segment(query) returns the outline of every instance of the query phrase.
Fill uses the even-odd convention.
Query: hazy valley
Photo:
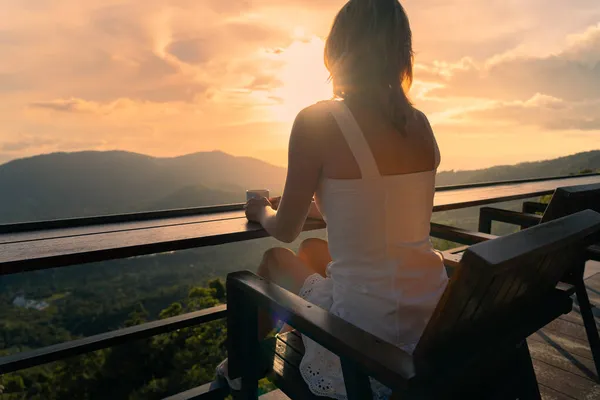
[[[242,269],[254,270],[265,250],[278,244],[273,238],[65,268],[0,277],[0,354],[45,346],[126,326],[213,305],[223,300],[220,285],[209,280],[224,277],[229,272]],[[275,194],[281,193],[286,170],[255,159],[234,157],[220,152],[198,153],[175,158],[155,158],[127,152],[82,152],[53,154],[13,161],[0,166],[0,223],[4,223],[243,202],[246,188],[269,188]],[[96,362],[94,384],[76,384],[93,393],[99,382],[117,378],[106,375],[107,364],[128,357],[147,361],[151,354],[164,362],[177,362],[176,374],[165,368],[166,383],[151,383],[143,370],[127,372],[140,381],[110,395],[116,398],[127,392],[130,398],[161,398],[174,384],[179,389],[211,378],[214,365],[223,354],[224,349],[212,330],[188,331],[186,338],[202,338],[204,347],[212,349],[210,355],[195,354],[181,338],[167,335],[154,341],[147,341],[132,355],[133,348],[122,354],[115,350],[78,358],[72,363]],[[552,160],[471,171],[445,171],[438,174],[437,184],[441,186],[465,183],[572,174],[600,169],[600,150]],[[13,374],[0,383],[6,386],[7,379],[16,379],[13,399],[36,398],[32,393],[42,393],[61,379],[68,363],[58,363]],[[433,215],[435,221],[471,228],[476,227],[477,209],[465,209]],[[62,381],[65,390],[51,398],[70,398],[72,388]],[[305,234],[291,246],[295,248],[303,238],[311,236],[324,237],[325,233],[320,231]],[[32,389],[43,374],[50,375],[47,385]],[[192,368],[201,368],[202,373],[190,378]],[[165,337],[173,341],[172,348],[161,342]],[[498,232],[506,234],[511,228],[500,226]],[[187,362],[180,362],[181,352],[188,354]],[[504,207],[518,207],[519,203],[509,203]],[[154,392],[150,388],[159,385]]]

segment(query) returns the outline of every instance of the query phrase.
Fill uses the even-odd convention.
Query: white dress
[[[409,351],[413,351],[448,281],[441,254],[433,249],[429,236],[437,166],[439,162],[439,151],[436,143],[436,169],[424,172],[390,176],[381,176],[374,158],[359,126],[343,101],[331,101],[329,106],[361,170],[362,179],[343,180],[323,178],[316,195],[316,202],[327,224],[327,234],[332,261],[327,268],[327,279],[317,274],[308,277],[301,290],[300,296],[382,339]],[[305,353],[300,366],[302,376],[314,394],[339,399],[347,399],[339,358],[307,337],[303,337]],[[372,379],[372,386],[375,398],[386,399],[391,391]]]

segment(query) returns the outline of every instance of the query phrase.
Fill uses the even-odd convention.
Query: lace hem
[[[313,350],[318,357],[310,361],[303,359],[300,366],[300,373],[312,393],[318,396],[323,396],[339,400],[347,400],[347,395],[340,362],[337,356],[314,342],[312,343],[320,348]],[[373,396],[373,400],[388,400],[393,391],[375,379],[369,377]],[[305,342],[309,341],[311,339],[305,339]]]
[[[316,284],[325,279],[320,274],[314,273],[316,274],[311,275],[307,278],[306,279],[302,286],[302,287],[299,292],[299,296],[306,300],[308,300],[313,291]]]
[[[305,353],[300,365],[300,373],[312,393],[318,396],[324,396],[339,400],[348,400],[339,357],[303,335],[302,337],[305,348]],[[318,274],[313,274],[306,279],[300,291],[299,296],[324,309],[329,310],[332,302],[332,283],[330,278],[325,278]],[[387,400],[391,395],[391,390],[370,377],[374,400]]]

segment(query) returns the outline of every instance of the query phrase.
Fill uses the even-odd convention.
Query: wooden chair
[[[257,380],[267,371],[277,385],[292,399],[317,399],[308,390],[297,369],[303,350],[296,333],[290,333],[261,343],[257,336],[258,310],[266,310],[331,351],[340,356],[349,400],[370,399],[371,393],[368,377],[373,377],[402,395],[401,399],[541,399],[526,342],[527,337],[572,308],[572,286],[558,282],[571,266],[571,261],[582,254],[582,249],[600,233],[600,214],[590,211],[584,211],[527,230],[469,247],[464,253],[415,350],[412,355],[305,301],[294,294],[249,272],[234,272],[227,277],[229,373],[231,377],[242,377],[242,390],[235,395],[240,399],[257,399]]]
[[[576,186],[557,188],[549,204],[544,204],[536,202],[524,202],[522,212],[508,210],[492,207],[482,207],[480,210],[478,231],[484,233],[491,234],[492,222],[495,221],[517,225],[522,228],[526,228],[586,209],[590,209],[595,211],[600,212],[600,184],[589,184]],[[600,245],[595,245],[588,249],[588,258],[596,261],[600,261]]]
[[[492,220],[518,225],[522,228],[527,228],[559,218],[583,210],[589,209],[600,212],[600,184],[590,184],[556,189],[549,204],[543,208],[543,215],[506,210],[488,207],[481,208],[480,213],[479,228],[480,232],[474,232],[438,224],[431,224],[431,236],[440,238],[467,245],[489,240],[497,236],[490,235]],[[600,245],[595,244],[588,247],[584,252],[584,256],[572,260],[572,266],[561,280],[575,287],[577,300],[580,310],[593,356],[597,374],[600,375],[600,338],[591,306],[584,282],[585,263],[589,260],[600,261]],[[464,248],[459,248],[446,252],[447,266],[452,267],[459,260]],[[543,207],[538,203],[529,203],[523,208],[528,211],[540,211]]]

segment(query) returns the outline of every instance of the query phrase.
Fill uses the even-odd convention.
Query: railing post
[[[241,292],[228,277],[227,284],[227,292],[228,314],[227,323],[228,371],[230,379],[236,379],[241,377],[241,391],[232,393],[235,399],[246,400],[258,400],[258,392],[260,345],[258,338],[258,309],[256,304],[248,303],[243,297]]]
[[[491,234],[492,222],[492,220],[488,207],[482,207],[480,210],[479,221],[478,230],[479,232]]]

